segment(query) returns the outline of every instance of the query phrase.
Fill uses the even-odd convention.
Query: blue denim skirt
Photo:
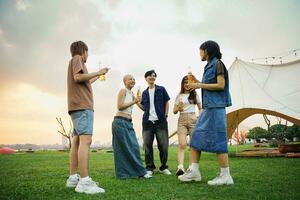
[[[226,115],[225,108],[207,108],[202,111],[194,129],[192,135],[191,142],[190,146],[197,150],[202,151],[217,153],[228,153],[227,138],[226,119]]]
[[[113,134],[112,143],[114,156],[115,172],[117,178],[122,179],[133,178],[143,176],[147,173],[143,165],[140,154],[140,149],[133,126],[132,122],[125,119],[121,117],[115,117],[112,126],[112,136]]]

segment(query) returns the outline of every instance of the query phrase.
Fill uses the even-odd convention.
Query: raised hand
[[[98,75],[105,75],[107,73],[109,73],[107,72],[111,69],[106,67],[101,69],[100,69],[98,73],[100,74]]]
[[[135,99],[134,100],[135,104],[140,102],[141,101],[141,97],[137,96],[133,98]]]
[[[182,101],[180,101],[177,106],[179,112],[182,112],[184,109],[184,105]]]

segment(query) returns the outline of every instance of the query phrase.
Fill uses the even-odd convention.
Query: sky
[[[214,40],[218,42],[221,48],[225,65],[228,69],[236,57],[247,60],[254,58],[279,55],[300,47],[300,11],[300,2],[295,0],[174,0],[155,0],[151,1],[133,0],[46,0],[42,1],[34,0],[0,0],[0,104],[1,108],[0,117],[0,144],[30,143],[41,144],[52,144],[61,143],[61,137],[57,131],[59,127],[55,119],[61,116],[68,130],[70,119],[67,112],[66,82],[68,62],[71,58],[69,48],[71,43],[78,40],[84,41],[89,46],[89,57],[86,64],[89,72],[98,71],[100,62],[111,68],[106,81],[98,81],[93,84],[95,106],[94,136],[92,141],[103,144],[111,142],[111,125],[116,109],[116,99],[118,91],[123,87],[122,78],[125,74],[133,74],[136,79],[136,87],[132,90],[136,92],[138,85],[144,90],[147,86],[143,76],[147,70],[155,69],[158,75],[156,83],[165,87],[171,98],[170,102],[169,129],[170,133],[176,130],[177,118],[172,112],[174,100],[179,91],[181,78],[190,70],[200,79],[205,65],[199,58],[199,47],[205,40]],[[141,125],[142,111],[135,107],[133,117],[137,137],[141,138]],[[241,126],[250,128],[257,125],[264,125],[263,117],[252,117],[245,121]]]

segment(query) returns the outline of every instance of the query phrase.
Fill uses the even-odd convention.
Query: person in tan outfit
[[[185,170],[184,169],[184,153],[187,143],[187,136],[191,136],[193,130],[195,126],[197,120],[195,107],[197,106],[200,114],[201,110],[201,102],[195,90],[190,91],[188,87],[187,88],[188,80],[188,76],[184,76],[181,82],[181,88],[180,92],[177,96],[175,102],[173,111],[176,115],[179,111],[180,113],[180,117],[179,115],[178,122],[177,131],[179,147],[178,150],[178,167],[176,173],[177,176],[184,174]]]

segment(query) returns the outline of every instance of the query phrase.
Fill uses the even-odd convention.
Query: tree
[[[295,137],[296,137],[300,138],[300,126],[298,125],[294,125],[296,124],[292,125],[295,126],[299,129],[296,129],[294,136]]]
[[[268,128],[267,130],[269,131],[270,127],[270,123],[271,124],[269,119],[268,118],[266,114],[263,114],[263,116]]]
[[[269,138],[269,134],[267,130],[263,128],[259,127],[255,127],[251,129],[250,129],[248,133],[247,138],[253,139],[257,141],[255,142],[260,142],[260,139],[265,138]]]
[[[70,127],[68,132],[65,130],[64,125],[61,118],[56,117],[56,119],[58,123],[59,124],[61,129],[57,131],[61,134],[61,135],[67,138],[69,142],[69,150],[71,147],[72,131],[73,129],[72,123],[70,120]]]
[[[286,130],[286,138],[291,141],[292,141],[294,137],[300,137],[300,127],[295,124],[291,125],[293,126],[288,126]]]
[[[232,136],[232,139],[238,144],[244,144],[246,139],[247,135],[246,131],[240,131],[239,133],[236,131],[235,131]]]
[[[282,124],[276,124],[271,126],[269,131],[272,137],[272,138],[276,138],[278,140],[283,140],[286,136],[286,134],[287,126]]]

